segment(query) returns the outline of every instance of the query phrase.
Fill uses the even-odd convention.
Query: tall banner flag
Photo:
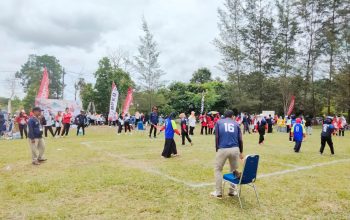
[[[129,108],[132,102],[133,98],[133,89],[131,88],[129,88],[128,91],[126,98],[124,102],[123,109],[123,115],[129,111]]]
[[[118,102],[119,93],[116,86],[114,82],[113,81],[112,86],[110,102],[109,113],[108,117],[109,119],[113,119],[116,115],[116,110]]]
[[[292,96],[291,101],[289,106],[287,115],[289,116],[292,112],[294,108],[295,102],[295,96]]]
[[[203,91],[202,93],[201,106],[201,114],[203,114],[204,108],[205,95]]]
[[[36,98],[39,99],[48,99],[49,95],[49,79],[47,69],[48,68],[44,67],[43,75],[40,86],[38,93]]]

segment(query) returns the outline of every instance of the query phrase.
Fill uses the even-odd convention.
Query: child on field
[[[305,130],[303,125],[301,124],[302,120],[299,118],[297,118],[296,121],[297,122],[293,125],[292,130],[291,132],[295,142],[294,151],[297,153],[299,153],[303,139],[305,136]]]

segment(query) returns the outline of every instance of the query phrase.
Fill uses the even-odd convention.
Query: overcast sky
[[[129,52],[131,57],[137,54],[137,48],[139,44],[139,36],[143,34],[141,27],[142,15],[146,18],[161,53],[159,60],[162,68],[166,73],[163,80],[188,81],[195,70],[200,67],[207,67],[212,70],[214,77],[222,73],[215,67],[221,58],[213,43],[213,39],[218,35],[217,20],[217,8],[221,6],[223,2],[219,0],[101,0],[97,1],[77,0],[0,0],[0,11],[0,96],[9,96],[5,79],[13,75],[27,59],[29,54],[35,54],[42,55],[47,54],[56,56],[68,72],[82,72],[87,81],[94,82],[92,73],[96,71],[98,59],[119,48]],[[67,80],[68,84],[64,94],[71,94],[66,98],[73,99],[73,83],[79,76],[73,73],[68,73]],[[133,75],[133,79],[137,80],[137,75]],[[19,91],[17,95],[23,96]]]

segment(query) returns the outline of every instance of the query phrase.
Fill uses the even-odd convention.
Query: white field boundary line
[[[149,173],[155,174],[178,183],[181,183],[189,187],[194,188],[198,188],[210,186],[214,186],[216,184],[214,183],[195,183],[182,180],[161,172],[152,168],[147,167],[141,164],[136,164],[134,160],[131,160],[124,157],[120,155],[114,154],[107,151],[101,150],[97,150],[94,146],[93,148],[92,144],[97,142],[81,142],[82,145],[84,145],[91,150],[98,151],[105,153],[107,156],[121,160],[123,164],[127,164],[131,167],[140,169],[145,171]],[[341,160],[336,160],[322,163],[312,164],[314,165],[295,167],[297,168],[279,171],[266,174],[262,174],[258,175],[257,179],[269,177],[276,176],[284,175],[290,173],[297,172],[305,170],[309,170],[315,168],[339,163],[350,162],[350,159],[339,159]],[[110,142],[108,141],[100,141],[103,142]]]

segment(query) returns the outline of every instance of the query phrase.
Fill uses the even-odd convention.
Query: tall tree
[[[20,71],[16,72],[16,77],[21,79],[21,83],[26,94],[26,96],[24,99],[24,105],[25,109],[29,110],[34,104],[35,100],[40,84],[43,73],[43,67],[46,66],[48,71],[50,83],[49,84],[49,98],[57,99],[61,97],[62,93],[63,84],[62,83],[62,67],[57,58],[53,56],[45,55],[40,56],[36,55],[29,55],[28,61],[24,64],[22,66]]]
[[[104,113],[108,113],[109,105],[109,99],[111,92],[111,87],[113,80],[117,86],[120,95],[119,97],[125,96],[129,87],[134,87],[134,83],[131,79],[129,74],[125,72],[121,69],[113,67],[108,57],[103,57],[99,62],[99,66],[97,70],[94,74],[96,78],[96,83],[94,87],[95,88],[94,103],[95,103],[97,112]]]
[[[265,77],[269,75],[271,68],[269,61],[271,56],[272,43],[273,35],[273,21],[272,17],[267,16],[272,13],[268,11],[268,7],[264,5],[262,0],[250,0],[246,2],[246,6],[244,9],[244,13],[247,23],[241,32],[245,47],[245,52],[248,58],[248,63],[252,69],[252,73],[258,77],[257,81],[258,85],[256,87],[257,95],[260,101],[259,108],[260,112],[263,108],[263,103],[268,104],[267,96],[264,95],[264,81]]]
[[[241,100],[241,76],[242,72],[241,68],[244,57],[242,50],[242,41],[241,32],[243,21],[243,10],[242,5],[240,0],[225,0],[224,9],[218,9],[218,13],[219,19],[218,26],[220,33],[218,38],[214,40],[215,45],[220,51],[223,58],[221,62],[220,61],[220,66],[223,70],[228,76],[229,81],[235,84],[232,88],[237,88],[238,92],[237,96],[240,102]]]
[[[160,53],[156,42],[154,39],[153,35],[150,31],[147,23],[144,17],[142,20],[142,29],[145,35],[140,37],[140,41],[141,43],[138,48],[138,55],[134,57],[135,61],[134,66],[139,76],[139,81],[142,90],[147,92],[149,95],[149,108],[151,109],[153,102],[152,97],[155,91],[157,91],[163,84],[161,77],[165,74],[160,67],[158,60]]]
[[[212,81],[211,71],[207,68],[199,68],[198,70],[194,72],[191,79],[190,80],[191,83],[200,83],[200,84]]]
[[[284,114],[286,115],[288,110],[288,106],[292,95],[292,85],[289,77],[294,69],[293,64],[295,64],[296,53],[295,46],[296,40],[296,36],[298,29],[296,18],[296,14],[291,5],[289,0],[276,0],[276,6],[278,10],[278,17],[276,27],[276,36],[273,42],[271,61],[275,73],[276,73],[280,76],[278,81],[280,81],[279,85],[279,89],[281,94]]]

